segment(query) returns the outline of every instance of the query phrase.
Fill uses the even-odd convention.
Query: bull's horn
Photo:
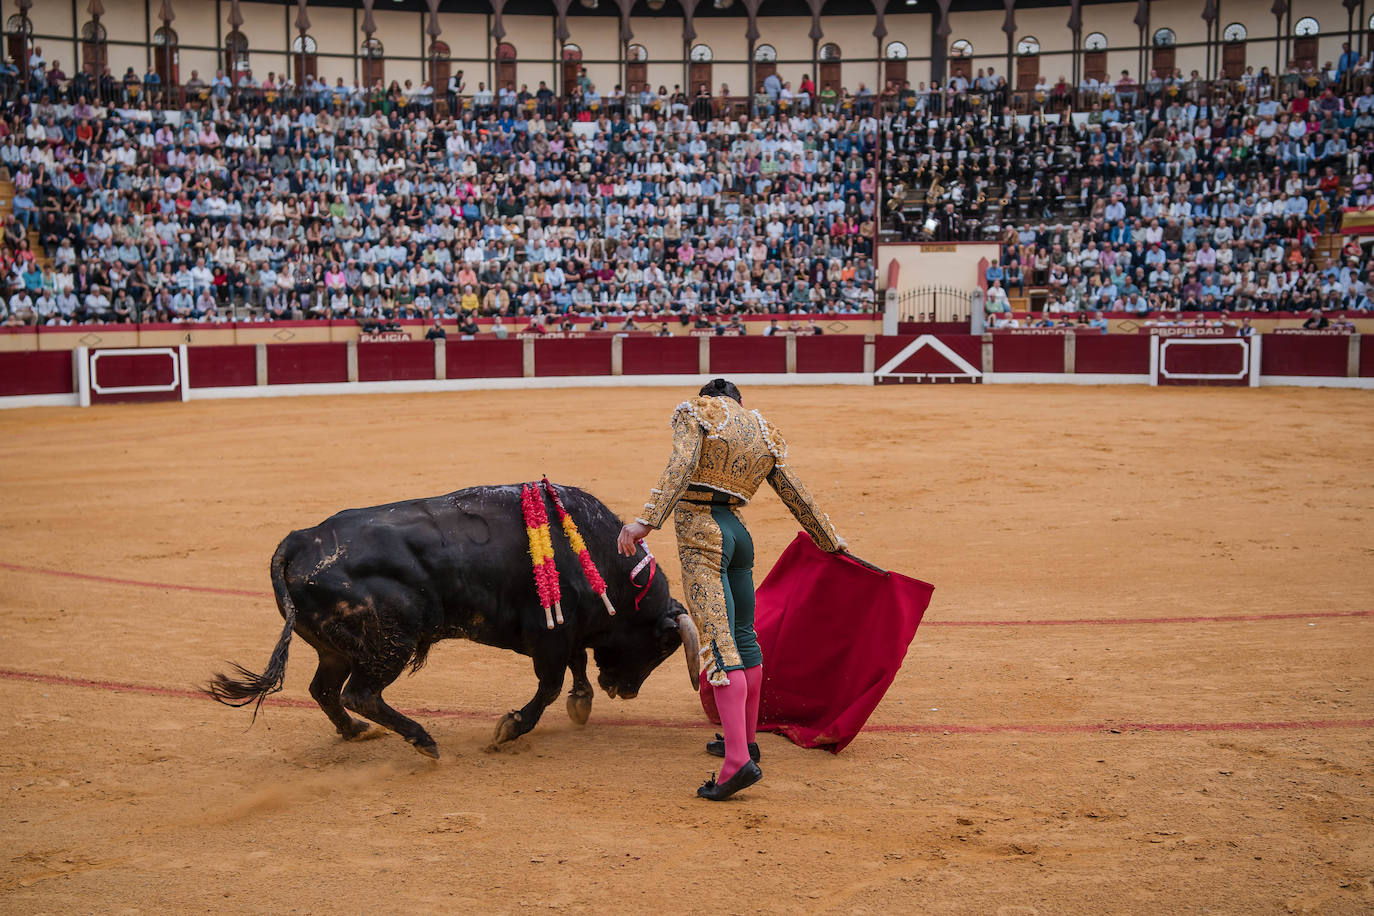
[[[700,673],[699,648],[699,637],[695,626],[690,615],[684,613],[677,616],[677,626],[683,646],[693,690],[698,689]]]

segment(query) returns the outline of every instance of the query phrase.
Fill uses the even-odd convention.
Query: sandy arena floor
[[[1374,899],[1374,400],[1364,391],[943,388],[746,390],[789,437],[796,465],[860,556],[936,583],[936,596],[900,676],[872,722],[922,728],[866,733],[838,758],[763,735],[765,782],[733,804],[711,805],[692,796],[715,762],[700,750],[710,733],[673,657],[630,703],[598,696],[589,726],[575,729],[555,702],[537,729],[507,753],[484,752],[497,715],[529,700],[535,679],[525,658],[459,641],[439,645],[424,670],[388,691],[396,707],[418,709],[445,756],[435,765],[394,738],[342,744],[318,708],[269,707],[250,729],[249,715],[187,694],[227,657],[261,670],[281,624],[268,592],[267,561],[281,535],[344,508],[547,474],[591,489],[624,515],[636,511],[667,455],[667,415],[684,391],[561,391],[271,400],[1,413],[0,688],[5,839],[0,857],[0,911],[511,912],[528,907],[577,912],[1370,913]],[[797,529],[766,491],[747,513],[764,572]],[[297,640],[284,697],[305,700],[315,654]],[[680,592],[670,533],[654,545]]]

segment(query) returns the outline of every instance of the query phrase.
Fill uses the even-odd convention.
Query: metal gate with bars
[[[904,322],[953,322],[970,320],[972,309],[972,293],[955,287],[931,286],[900,291],[897,295],[898,320]]]

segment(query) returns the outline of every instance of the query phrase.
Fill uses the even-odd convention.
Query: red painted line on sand
[[[1090,724],[1018,724],[1014,723],[978,724],[878,724],[866,726],[865,731],[878,733],[971,735],[1016,733],[1047,734],[1152,732],[1208,732],[1374,728],[1374,719],[1331,719],[1325,720],[1251,721],[1166,723],[1138,722],[1113,722]],[[55,675],[0,668],[0,679],[59,686],[155,696],[209,700],[208,696],[199,690]],[[404,715],[420,718],[446,718],[493,721],[502,713],[426,707],[400,710]],[[643,719],[611,719],[599,723],[612,727],[703,728],[703,723],[695,721]],[[316,708],[314,701],[282,697],[268,697],[263,705],[287,708]]]
[[[1112,722],[1093,724],[1019,724],[1003,723],[987,725],[931,725],[881,724],[865,726],[864,731],[909,734],[982,734],[1023,733],[1040,734],[1155,732],[1308,730],[1313,729],[1349,728],[1357,729],[1374,728],[1374,719],[1343,719],[1335,720],[1251,721],[1163,723],[1153,722]]]
[[[930,627],[1006,627],[1029,626],[1094,626],[1215,623],[1320,618],[1374,617],[1374,611],[1362,610],[1358,611],[1324,611],[1229,615],[1186,616],[1182,617],[1047,619],[1003,620],[980,621],[976,620],[939,620],[923,621],[923,625]]]
[[[190,699],[212,699],[199,689],[167,687],[99,679],[74,677],[0,668],[0,679],[76,688],[107,690],[113,692],[132,693],[144,695]],[[406,715],[474,719],[489,719],[501,714],[467,710],[422,709],[402,710]],[[264,706],[310,709],[319,708],[314,701],[269,695],[264,701]]]
[[[149,581],[114,577],[16,564],[4,562],[0,562],[0,569],[63,578],[145,588],[259,598],[271,598],[271,593],[247,590]]]
[[[925,627],[1018,627],[1041,626],[1102,626],[1247,622],[1297,619],[1374,617],[1374,610],[1354,611],[1321,611],[1260,614],[1132,618],[1028,619],[1014,620],[924,620]],[[130,579],[0,562],[0,569],[45,576],[161,590],[171,590],[272,600],[273,596],[268,592]]]

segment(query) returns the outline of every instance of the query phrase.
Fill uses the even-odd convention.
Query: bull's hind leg
[[[413,720],[396,711],[382,699],[381,693],[403,671],[405,663],[403,659],[399,664],[382,670],[372,666],[366,669],[355,668],[343,692],[342,701],[344,706],[399,734],[420,753],[437,760],[439,755],[436,743],[423,727]]]
[[[536,694],[530,702],[520,709],[506,714],[498,723],[493,740],[495,746],[514,740],[534,728],[545,710],[557,697],[562,689],[565,671],[571,662],[559,653],[551,653],[547,655],[536,655],[534,665],[539,684]],[[585,669],[585,657],[582,663]]]
[[[351,670],[351,664],[346,657],[323,649],[319,654],[320,662],[309,688],[311,694],[345,740],[360,740],[366,737],[376,737],[383,733],[380,729],[375,729],[366,722],[349,716],[340,701],[341,689]]]
[[[592,706],[593,691],[587,676],[587,656],[585,650],[575,650],[569,665],[573,678],[572,687],[567,698],[567,712],[571,720],[578,725],[585,725],[589,718]]]

